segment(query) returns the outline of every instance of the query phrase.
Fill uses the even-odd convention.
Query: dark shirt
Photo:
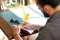
[[[50,17],[45,26],[46,27],[42,27],[39,31],[39,34],[36,40],[60,40],[60,11],[55,12],[51,17]]]

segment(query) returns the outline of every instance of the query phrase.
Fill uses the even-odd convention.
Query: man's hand
[[[20,32],[19,33],[20,29],[21,28],[18,28],[15,24],[13,28],[13,30],[12,28],[14,39],[17,40],[22,40],[22,39],[19,34]]]
[[[17,25],[12,25],[14,26],[13,29],[13,34],[19,34],[20,29],[21,28],[17,27]]]

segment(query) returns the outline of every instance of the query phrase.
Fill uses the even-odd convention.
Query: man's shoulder
[[[48,33],[52,34],[53,38],[57,40],[57,39],[60,40],[60,17],[58,18],[57,18],[51,22],[50,22],[46,24],[46,29],[50,32]]]

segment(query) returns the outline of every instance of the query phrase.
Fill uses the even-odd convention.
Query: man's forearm
[[[23,40],[20,36],[19,34],[14,34],[14,39],[17,40]]]
[[[19,35],[17,34],[15,34],[14,37],[15,40],[21,40]]]

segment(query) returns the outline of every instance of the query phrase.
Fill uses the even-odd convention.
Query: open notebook
[[[13,38],[12,31],[13,25],[17,25],[21,24],[21,23],[23,20],[12,12],[10,11],[6,11],[4,12],[0,12],[0,27],[4,33],[5,33],[9,40],[11,40]],[[25,28],[24,31],[22,28],[21,31],[22,33],[26,33],[30,34],[34,31],[32,30],[27,30],[27,32]]]

